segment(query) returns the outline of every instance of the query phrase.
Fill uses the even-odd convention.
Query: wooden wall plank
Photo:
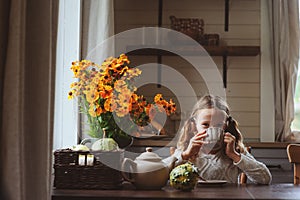
[[[244,138],[244,141],[259,141],[260,135],[260,128],[258,127],[250,127],[242,126],[241,125],[240,130]]]
[[[185,0],[184,2],[181,0],[164,0],[164,6],[170,9],[175,10],[182,10],[180,9],[187,10],[195,9],[204,10],[217,10],[224,11],[224,1],[222,0],[195,0],[197,1],[191,0]],[[260,0],[233,0],[235,1],[230,1],[230,10],[255,10],[260,9]]]
[[[155,23],[157,24],[158,20],[158,14],[157,10],[152,11],[154,10],[145,11],[141,10],[133,11],[129,12],[128,10],[122,10],[115,13],[115,17],[119,19],[117,25],[116,23],[117,27],[119,24],[128,24],[128,25],[132,24],[136,24],[145,25]]]
[[[259,60],[260,62],[260,57],[258,56],[252,57],[245,56],[241,57],[228,57],[227,62],[229,70],[230,69],[244,69],[248,70],[253,69],[260,69]],[[176,67],[176,69],[185,68],[186,68],[187,62],[183,59],[179,57],[175,56],[166,56],[161,59],[163,59],[163,63],[170,66]],[[215,57],[211,57],[213,61],[218,67],[218,68],[222,69],[222,57],[217,56],[219,57],[213,56]],[[135,56],[134,59],[141,61],[145,59],[145,57]]]
[[[258,83],[253,83],[248,84],[240,83],[228,83],[226,92],[227,96],[234,97],[260,97],[259,88],[260,88],[260,84]]]
[[[238,122],[240,126],[251,126],[256,127],[260,125],[260,118],[259,113],[253,112],[231,112],[231,114]]]
[[[260,56],[254,56],[256,57],[250,56],[246,56],[242,57],[228,57],[227,62],[229,70],[230,69],[260,69]],[[216,57],[213,57],[213,58],[215,62],[218,66],[222,66],[222,59],[220,56],[217,60]]]
[[[249,69],[251,70],[245,69],[228,69],[227,76],[231,83],[259,83],[260,79],[260,70],[258,69]]]
[[[237,112],[242,111],[255,112],[259,112],[260,110],[260,99],[258,98],[252,98],[242,97],[244,98],[227,97],[227,101],[229,105],[231,111]]]
[[[226,92],[227,97],[243,98],[247,97],[252,98],[257,97],[255,98],[259,98],[259,84],[255,83],[254,84],[250,83],[229,83]],[[178,82],[162,82],[161,84],[168,86],[170,87],[168,88],[176,88],[178,92],[178,93],[175,95],[188,97],[189,96],[193,96],[193,92],[192,95],[187,89],[187,85],[183,85],[182,83]],[[204,94],[208,94],[207,84],[195,82],[191,84],[197,96],[200,96]],[[155,92],[156,90],[154,87],[153,89],[149,89],[149,91],[144,91],[145,96],[149,96]],[[157,89],[157,91],[165,92],[163,93],[166,95],[171,95],[171,93],[166,90],[162,89]],[[221,86],[215,85],[210,83],[212,87],[216,88]]]
[[[158,6],[158,0],[150,0],[152,1],[146,0],[114,0],[114,6],[116,11],[133,11],[146,10],[144,11],[151,10],[157,10]]]
[[[219,10],[193,10],[188,12],[184,10],[174,10],[164,9],[163,16],[163,23],[166,27],[170,27],[171,22],[169,17],[173,15],[174,16],[178,18],[190,18],[203,19],[205,24],[204,27],[206,27],[206,25],[224,25],[224,12]],[[230,10],[230,26],[233,25],[259,25],[260,23],[260,12],[259,10],[251,11],[244,11],[240,10],[238,11],[234,11]],[[151,13],[146,13],[147,15]]]
[[[175,68],[174,73],[169,73],[165,72],[164,67],[161,68],[161,73],[164,80],[162,81],[166,82],[170,82],[174,81],[181,83],[179,82],[183,82],[177,79],[175,81],[172,75],[180,74],[184,76],[187,80],[184,80],[184,81],[205,83],[204,82],[204,80],[201,73],[200,73],[190,65],[186,66],[186,68],[176,68],[175,65],[170,65],[169,67]],[[260,79],[260,71],[257,69],[228,69],[228,79],[230,83],[259,83]],[[143,73],[147,73],[149,77],[151,73],[152,74],[156,77],[158,68],[157,68],[155,64],[150,66],[143,70]],[[222,78],[222,70],[217,72],[220,74],[215,74],[221,76]]]

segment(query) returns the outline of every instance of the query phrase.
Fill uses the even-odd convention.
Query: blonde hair
[[[208,95],[201,97],[195,105],[189,118],[184,124],[181,130],[181,133],[177,144],[177,148],[184,150],[187,148],[190,140],[194,135],[195,132],[197,131],[195,122],[194,120],[199,110],[206,109],[216,108],[225,112],[227,115],[226,125],[225,132],[229,132],[236,137],[236,150],[242,153],[246,150],[245,149],[243,142],[243,138],[241,133],[238,128],[238,124],[237,121],[230,116],[230,112],[229,107],[226,101],[220,97],[211,95]]]

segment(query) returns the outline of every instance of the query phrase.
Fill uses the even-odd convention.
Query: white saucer
[[[204,180],[200,180],[199,179],[198,184],[205,185],[220,185],[225,184],[228,182],[225,180],[210,180],[202,181]]]

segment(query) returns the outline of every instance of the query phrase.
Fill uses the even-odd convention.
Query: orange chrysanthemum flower
[[[133,84],[135,79],[142,73],[140,69],[128,66],[130,62],[128,58],[125,54],[121,54],[118,58],[109,57],[100,65],[99,65],[88,60],[84,60],[72,62],[71,69],[78,80],[70,85],[71,90],[68,95],[69,100],[79,95],[81,100],[83,111],[89,115],[88,119],[91,129],[91,136],[95,137],[99,137],[99,130],[106,129],[106,132],[119,130],[118,124],[115,121],[113,114],[121,118],[129,115],[131,120],[139,126],[144,126],[151,122],[157,113],[158,112],[164,112],[169,115],[175,112],[176,108],[175,104],[172,100],[168,101],[164,100],[161,94],[155,95],[153,103],[149,103],[143,95],[138,95],[135,93],[137,89]]]
[[[105,86],[100,87],[102,86],[99,87],[99,92],[102,98],[106,99],[110,97],[111,97],[113,90],[113,88],[109,85],[103,85]]]
[[[90,116],[95,117],[100,116],[103,111],[101,107],[98,105],[90,104],[89,111]]]
[[[87,102],[92,103],[96,102],[99,98],[99,96],[100,96],[98,92],[94,90],[91,90],[86,93],[86,98]]]
[[[162,95],[163,94],[156,94],[156,96],[154,98],[154,102],[157,103],[163,100]]]
[[[73,99],[74,97],[74,91],[70,91],[68,94],[68,99]]]

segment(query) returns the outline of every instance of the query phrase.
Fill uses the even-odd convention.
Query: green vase
[[[117,143],[119,147],[119,148],[123,149],[130,146],[133,142],[133,138],[125,133],[121,133],[121,134],[117,132],[118,133],[113,133],[109,134],[109,137],[114,139]],[[87,145],[88,144],[90,146],[100,138],[86,138],[81,141],[81,144]]]
[[[133,141],[133,137],[125,133],[116,133],[112,135],[112,137],[118,144],[119,148],[123,148],[121,149],[128,147],[132,145]]]

